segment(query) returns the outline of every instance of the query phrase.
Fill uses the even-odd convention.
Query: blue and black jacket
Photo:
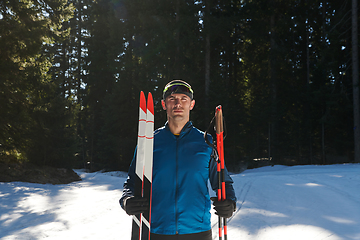
[[[168,235],[197,233],[206,231],[211,229],[210,214],[211,203],[208,188],[208,183],[209,179],[213,190],[216,191],[218,187],[217,164],[211,156],[213,150],[204,140],[204,133],[193,126],[189,121],[182,130],[179,136],[172,134],[167,123],[161,128],[156,130],[154,134],[153,180],[152,189],[151,233]],[[129,196],[133,196],[134,188],[136,150],[134,157],[129,169],[128,178],[124,184],[124,191],[120,203],[123,208],[123,199]],[[235,192],[232,186],[233,182],[225,168],[226,197],[236,202]]]

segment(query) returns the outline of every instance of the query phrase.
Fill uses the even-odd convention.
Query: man
[[[167,114],[167,121],[165,126],[155,131],[154,137],[152,194],[151,233],[151,240],[212,240],[210,217],[211,218],[210,210],[211,204],[208,189],[208,179],[214,191],[218,188],[217,163],[211,156],[213,149],[204,141],[204,133],[194,127],[190,121],[190,112],[194,107],[193,90],[189,84],[181,80],[175,80],[170,82],[165,86],[161,103]],[[145,199],[133,196],[135,173],[135,154],[129,170],[128,178],[124,184],[124,192],[120,202],[123,209],[130,215],[135,215],[145,211],[148,207]],[[235,210],[236,197],[232,185],[233,181],[225,170],[226,194],[227,200],[220,202],[213,198],[216,214],[223,217],[230,217]]]

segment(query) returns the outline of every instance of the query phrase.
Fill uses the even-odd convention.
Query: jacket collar
[[[181,137],[188,133],[191,129],[193,126],[192,122],[190,121],[188,121],[184,126],[181,131],[179,137]],[[166,122],[165,125],[165,129],[169,131],[170,133],[169,125],[168,127],[168,122]]]

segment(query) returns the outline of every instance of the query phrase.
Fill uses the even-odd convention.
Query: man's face
[[[193,108],[195,104],[195,100],[191,100],[187,95],[178,93],[173,93],[164,100],[162,100],[162,105],[164,110],[166,110],[169,121],[170,119],[177,120],[185,120],[189,121],[190,112]]]

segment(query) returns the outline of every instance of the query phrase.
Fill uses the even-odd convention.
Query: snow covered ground
[[[247,170],[240,174],[232,175],[238,200],[236,213],[229,221],[228,240],[236,240],[295,240],[321,240],[360,239],[360,164],[346,164],[344,165],[318,166],[296,166],[292,167],[278,166]],[[122,193],[122,185],[127,174],[121,172],[101,173],[87,173],[78,171],[84,181],[64,185],[36,184],[18,182],[8,183],[0,183],[0,239],[4,240],[17,239],[92,239],[97,240],[130,239],[131,219],[119,206],[118,201]],[[217,216],[212,214],[213,238],[217,240]]]

